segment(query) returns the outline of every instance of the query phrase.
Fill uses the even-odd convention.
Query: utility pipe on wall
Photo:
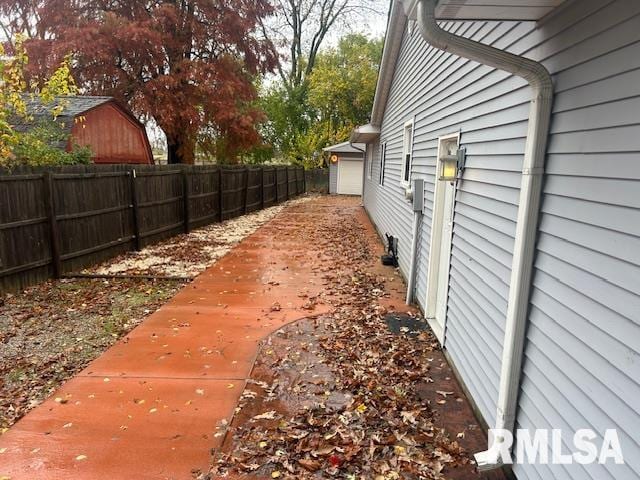
[[[518,212],[505,329],[495,429],[513,431],[515,423],[529,300],[543,176],[553,97],[553,84],[550,74],[541,63],[468,39],[454,35],[440,28],[436,21],[435,12],[438,0],[418,0],[418,22],[423,39],[436,48],[510,73],[525,79],[530,85],[532,92],[527,136],[522,171]],[[488,450],[475,455],[479,469],[483,470],[501,467],[505,438],[498,436]]]

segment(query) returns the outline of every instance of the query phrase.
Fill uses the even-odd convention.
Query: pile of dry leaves
[[[400,335],[392,333],[385,322],[384,298],[388,296],[386,285],[395,274],[392,270],[385,277],[369,268],[375,260],[362,227],[352,213],[338,222],[317,224],[314,229],[301,232],[328,257],[323,259],[326,290],[323,300],[334,307],[331,314],[303,320],[287,327],[270,337],[263,348],[231,425],[219,425],[217,436],[225,436],[223,447],[214,453],[210,473],[195,475],[202,479],[244,476],[263,478],[443,479],[443,468],[469,463],[468,457],[453,437],[434,424],[435,409],[420,397],[417,386],[429,382],[433,351],[439,347],[429,331],[410,331],[403,327]],[[450,392],[441,392],[443,403]]]

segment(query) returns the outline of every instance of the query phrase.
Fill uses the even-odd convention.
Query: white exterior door
[[[447,302],[453,225],[453,218],[455,198],[455,182],[440,181],[436,173],[433,214],[427,284],[426,313],[427,319],[432,329],[442,344],[444,340]],[[454,134],[439,138],[437,170],[439,172],[441,156],[451,152],[447,151],[457,149],[459,141],[459,134]]]
[[[363,160],[350,160],[341,158],[338,163],[337,193],[347,195],[362,195],[363,171]]]

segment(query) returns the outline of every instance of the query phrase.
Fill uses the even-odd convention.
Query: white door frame
[[[453,218],[453,210],[455,202],[455,186],[448,182],[443,182],[438,179],[441,164],[442,146],[445,141],[455,139],[458,146],[460,142],[460,131],[438,137],[438,142],[433,209],[427,279],[427,291],[425,305],[425,312],[428,322],[441,344],[443,345],[446,327],[446,310],[449,284],[450,262],[452,242]],[[444,302],[438,306],[437,302],[439,289],[444,289],[441,293]],[[442,263],[443,259],[447,260],[443,267]]]

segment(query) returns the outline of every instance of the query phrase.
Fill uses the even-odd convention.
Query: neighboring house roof
[[[364,152],[365,145],[361,145],[353,144],[350,141],[344,142],[338,144],[323,148],[323,151],[327,152],[342,153],[350,153],[363,154]]]
[[[391,87],[407,21],[416,21],[416,8],[419,0],[392,0],[386,32],[382,58],[378,76],[370,123],[364,126],[358,127],[352,132],[351,142],[371,142],[378,136]],[[459,0],[440,0],[437,11],[438,18],[443,19],[462,20],[466,19],[499,20],[513,19],[522,20],[537,20],[549,14],[566,0],[503,0],[498,4],[492,0],[478,0],[468,4]]]

